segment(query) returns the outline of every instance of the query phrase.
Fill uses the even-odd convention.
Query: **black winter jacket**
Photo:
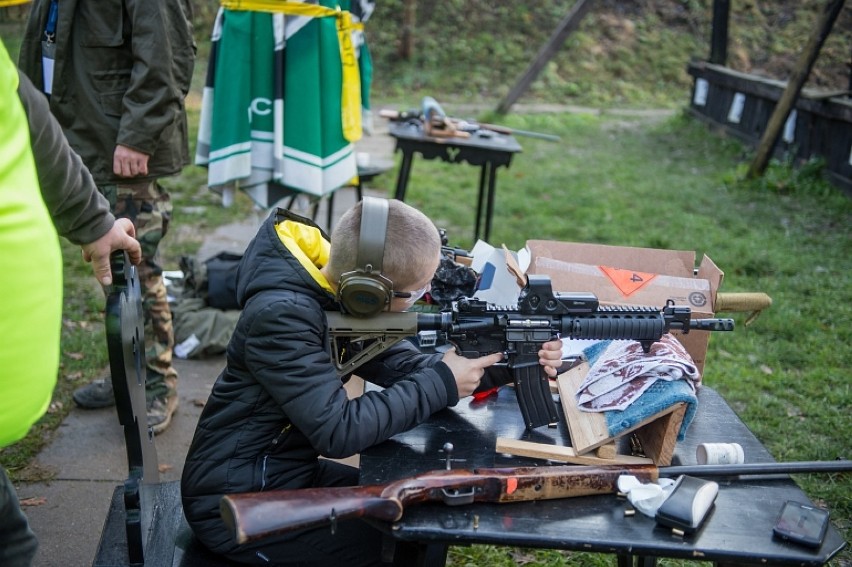
[[[458,403],[458,393],[451,370],[440,360],[442,355],[425,355],[405,340],[358,370],[358,376],[385,387],[350,401],[330,357],[328,324],[323,310],[337,310],[339,306],[319,269],[327,256],[328,240],[323,232],[310,221],[279,209],[266,220],[244,255],[237,277],[237,295],[243,310],[227,350],[227,365],[217,380],[202,413],[185,463],[181,486],[185,516],[199,539],[209,548],[220,553],[233,552],[237,546],[219,516],[220,497],[227,493],[310,487],[314,481],[318,457],[345,458],[417,425],[435,412]]]

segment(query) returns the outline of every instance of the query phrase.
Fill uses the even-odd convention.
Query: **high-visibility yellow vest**
[[[45,412],[49,406],[58,371],[62,306],[62,262],[58,237],[41,195],[31,148],[26,115],[17,93],[18,78],[17,69],[0,39],[0,448],[24,437],[32,426]]]

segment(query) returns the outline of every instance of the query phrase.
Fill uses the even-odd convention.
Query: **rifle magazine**
[[[556,404],[553,399],[548,377],[537,363],[535,366],[526,366],[512,369],[518,402],[525,425],[529,430],[545,425],[555,425],[558,421],[558,413]]]

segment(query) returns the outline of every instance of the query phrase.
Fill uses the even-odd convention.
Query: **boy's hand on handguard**
[[[555,339],[543,344],[542,349],[538,351],[539,358],[539,362],[543,367],[548,376],[552,377],[556,377],[559,369],[563,363],[562,360],[562,343],[560,339]]]
[[[503,360],[503,353],[496,353],[476,358],[468,359],[457,354],[454,349],[449,349],[444,355],[442,360],[451,370],[455,378],[458,390],[458,394],[460,398],[473,394],[480,382],[486,368],[494,364]]]

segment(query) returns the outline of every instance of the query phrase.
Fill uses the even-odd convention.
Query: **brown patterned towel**
[[[592,364],[586,377],[577,392],[577,403],[581,410],[598,412],[612,410],[624,410],[657,381],[686,380],[694,393],[701,385],[701,376],[688,353],[678,340],[670,334],[665,334],[659,342],[654,343],[648,354],[644,353],[640,343],[633,341],[613,341],[599,357]]]

